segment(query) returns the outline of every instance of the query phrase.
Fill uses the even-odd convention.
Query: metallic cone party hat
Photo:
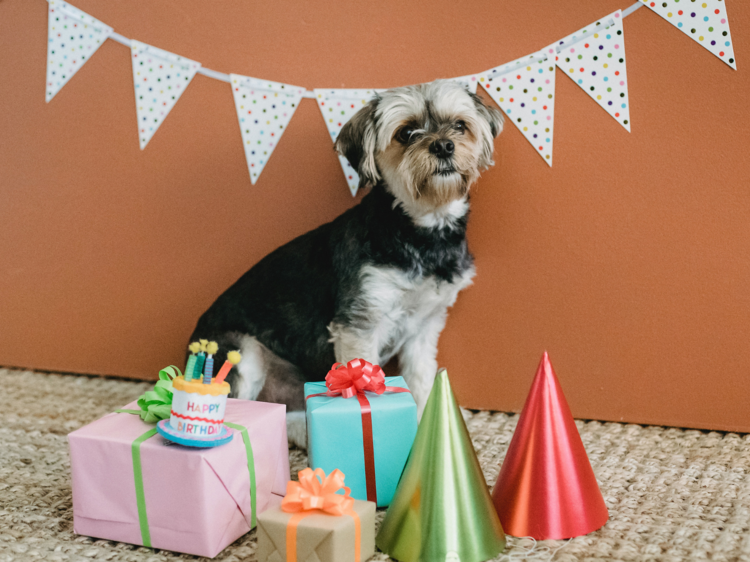
[[[411,452],[394,497],[376,539],[377,546],[392,557],[403,562],[444,562],[452,560],[463,562],[478,562],[491,559],[504,549],[505,537],[463,418],[452,392],[446,370],[440,370],[437,376],[423,414]]]
[[[568,538],[587,534],[603,526],[608,519],[608,512],[570,410],[546,352],[541,361],[509,447],[493,492],[493,500],[504,529],[512,536],[530,536],[538,540]]]

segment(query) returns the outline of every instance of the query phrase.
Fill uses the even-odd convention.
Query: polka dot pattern
[[[330,135],[332,142],[334,142],[344,125],[381,90],[332,89],[334,90],[314,89],[315,96]],[[357,173],[343,156],[338,155],[348,185],[353,197],[357,193],[359,185],[359,177]]]
[[[561,40],[556,62],[558,67],[625,128],[630,131],[629,105],[624,36],[621,10],[612,14]],[[579,36],[588,31],[583,38]]]
[[[65,2],[57,0],[50,0],[48,11],[48,41],[46,91],[46,102],[49,102],[104,42],[113,32],[112,28]]]
[[[252,185],[256,182],[296,110],[305,91],[305,88],[233,74],[229,76]]]
[[[505,113],[510,121],[516,126],[550,167],[552,163],[552,156],[554,121],[555,83],[555,50],[553,45],[528,57],[524,57],[490,70],[479,76],[479,83]]]
[[[644,4],[730,66],[736,70],[735,58],[726,9],[726,2],[719,0],[639,0]]]
[[[201,64],[175,54],[132,40],[131,51],[140,147],[142,151],[190,83]]]

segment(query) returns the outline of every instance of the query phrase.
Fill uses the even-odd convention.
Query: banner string
[[[222,73],[202,66],[197,71],[197,73],[219,81],[230,83],[230,79],[229,74]],[[132,44],[131,40],[118,33],[114,32],[108,37],[130,48]],[[644,5],[639,2],[637,2],[622,11],[622,17],[626,17]],[[583,33],[575,38],[575,41],[567,43],[564,47],[566,48],[574,44],[583,39],[590,34],[594,32],[594,28]],[[546,55],[530,57],[528,61],[529,63],[546,60]],[[315,99],[316,95],[314,91],[307,89],[303,95],[304,98]],[[560,45],[555,49],[558,53],[564,46]],[[614,22],[608,21],[605,26],[611,25]]]

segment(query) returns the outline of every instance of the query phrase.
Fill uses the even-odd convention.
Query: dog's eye
[[[458,131],[462,133],[466,131],[466,124],[464,121],[460,120],[454,124],[454,128]]]
[[[397,136],[397,140],[403,144],[407,144],[410,142],[411,138],[414,133],[414,128],[410,126],[405,126],[398,131]]]

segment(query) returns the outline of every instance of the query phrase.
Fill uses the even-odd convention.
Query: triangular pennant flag
[[[381,90],[371,89],[367,90],[347,89],[334,89],[330,90],[320,89],[314,89],[316,99],[333,142],[334,142],[344,125]],[[359,185],[359,177],[356,171],[351,166],[345,157],[338,155],[339,159],[352,195],[356,195]]]
[[[478,81],[478,75],[472,74],[468,75],[454,78],[452,80],[460,82],[466,86],[468,90],[472,93],[476,93],[479,82]]]
[[[730,66],[736,70],[734,54],[725,2],[721,0],[715,0],[695,1],[681,5],[672,0],[668,2],[662,1],[639,0],[644,4]]]
[[[49,102],[105,41],[113,32],[112,28],[65,2],[58,0],[49,0],[48,23],[48,46],[47,63],[46,102]]]
[[[185,90],[200,67],[199,63],[164,50],[132,40],[131,50],[140,146],[142,151]]]
[[[555,90],[555,48],[551,46],[534,54],[500,66],[479,75],[479,82],[485,90],[506,114],[548,164],[552,166]]]
[[[621,10],[612,14],[569,36],[559,42],[557,61],[557,66],[624,127],[630,132],[630,121],[624,36]]]
[[[255,184],[298,106],[301,99],[305,92],[305,88],[230,73],[230,82],[237,112],[251,183]]]
[[[540,363],[501,468],[493,493],[493,500],[504,529],[509,534],[517,537],[530,536],[537,540],[564,539],[587,534],[603,526],[608,519],[609,514],[570,410],[546,352]]]
[[[479,562],[494,558],[505,547],[505,535],[488,490],[487,484],[463,418],[452,391],[446,370],[442,369],[438,372],[428,399],[411,451],[394,496],[376,538],[377,547],[392,557],[403,562],[436,561]]]

